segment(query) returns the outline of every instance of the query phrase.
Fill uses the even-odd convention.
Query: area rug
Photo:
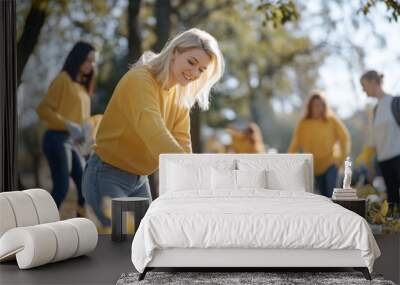
[[[212,284],[231,285],[235,284],[239,285],[253,284],[282,285],[312,284],[345,285],[371,284],[382,285],[395,285],[393,281],[384,280],[382,276],[378,275],[372,275],[373,281],[366,280],[361,272],[148,272],[144,280],[138,281],[139,273],[132,273],[122,274],[116,284],[118,285],[155,284],[159,285],[168,284],[174,285],[199,284]]]

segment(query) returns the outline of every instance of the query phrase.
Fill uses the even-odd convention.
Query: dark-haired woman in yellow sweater
[[[75,142],[82,142],[84,139],[84,133],[82,127],[83,123],[90,118],[90,96],[93,94],[95,74],[95,49],[91,44],[84,42],[77,42],[68,55],[61,71],[51,84],[46,95],[38,107],[37,112],[41,120],[46,126],[48,130],[45,133],[43,139],[43,150],[49,164],[53,183],[53,190],[51,194],[55,201],[58,208],[60,207],[66,196],[69,186],[69,177],[71,176],[76,186],[78,193],[78,216],[85,216],[85,201],[81,189],[81,185],[84,161],[82,157],[74,145]]]
[[[288,151],[290,153],[298,152],[300,149],[304,153],[309,153],[313,154],[314,164],[314,172],[317,186],[321,194],[328,197],[332,197],[333,189],[336,185],[338,173],[338,169],[343,163],[345,159],[349,154],[351,141],[348,131],[344,124],[335,116],[329,108],[325,99],[319,92],[315,92],[310,95],[307,105],[305,115],[300,121],[294,132],[293,138]]]
[[[189,111],[196,101],[204,110],[208,107],[210,88],[221,78],[223,71],[223,58],[216,40],[207,32],[197,29],[191,29],[182,33],[167,43],[159,54],[145,53],[141,58],[122,78],[118,83],[107,107],[97,133],[94,153],[90,158],[84,173],[83,184],[83,192],[87,202],[93,209],[106,232],[111,223],[110,219],[104,215],[102,208],[103,197],[143,196],[151,198],[147,176],[155,171],[158,167],[159,155],[163,153],[191,153],[190,124]]]

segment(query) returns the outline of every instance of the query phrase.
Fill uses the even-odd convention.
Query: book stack
[[[339,200],[351,200],[358,199],[357,194],[357,190],[352,188],[348,189],[336,188],[334,188],[334,193],[333,191],[332,199]]]

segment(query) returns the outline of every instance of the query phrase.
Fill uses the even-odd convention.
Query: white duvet
[[[371,273],[374,261],[380,255],[380,251],[372,234],[368,223],[358,215],[341,207],[322,196],[304,192],[267,190],[263,189],[249,189],[231,192],[219,192],[217,197],[212,193],[194,191],[174,192],[164,194],[153,202],[142,221],[134,238],[132,246],[132,261],[136,269],[141,273],[152,258],[155,249],[176,248],[260,248],[343,249],[359,249]]]

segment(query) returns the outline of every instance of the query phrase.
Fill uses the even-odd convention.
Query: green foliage
[[[367,15],[370,11],[371,9],[379,3],[381,3],[385,4],[387,11],[389,15],[388,18],[390,22],[395,21],[393,22],[397,22],[399,17],[400,17],[400,3],[396,0],[367,0],[367,2],[363,4],[362,8],[359,10],[365,15]]]
[[[275,1],[263,1],[264,3],[258,5],[257,10],[264,14],[265,18],[263,22],[264,27],[267,23],[271,23],[276,28],[279,26],[283,25],[288,22],[297,21],[300,17],[298,10],[294,2],[290,0],[288,1],[280,0]]]
[[[220,127],[227,123],[221,112],[225,107],[234,110],[240,117],[258,122],[266,136],[266,142],[284,151],[290,136],[290,128],[294,126],[301,103],[310,90],[317,84],[319,68],[327,55],[336,52],[347,53],[353,64],[359,59],[353,54],[358,52],[361,61],[364,55],[364,47],[356,46],[339,37],[347,45],[338,45],[337,51],[325,42],[313,42],[310,37],[310,29],[319,29],[326,38],[332,38],[332,32],[342,18],[333,19],[330,9],[336,4],[335,8],[350,8],[354,16],[359,5],[344,0],[320,1],[326,10],[314,16],[318,21],[303,27],[310,19],[303,8],[307,5],[307,1],[264,0],[260,1],[218,0],[191,1],[186,0],[171,0],[170,18],[171,22],[171,36],[182,30],[194,27],[202,28],[216,37],[223,52],[227,64],[224,78],[213,93],[210,111],[205,115],[207,123],[215,127]],[[32,1],[48,3],[49,17],[33,56],[35,60],[27,70],[31,81],[40,86],[34,97],[42,97],[49,82],[59,70],[63,60],[74,42],[80,39],[88,40],[96,44],[100,52],[99,73],[93,107],[95,113],[103,111],[118,81],[131,63],[126,57],[128,50],[128,18],[127,14],[128,0],[98,0],[94,1],[80,0],[23,0],[17,6],[19,31]],[[156,17],[154,12],[155,0],[142,0],[139,23],[142,40],[141,44],[144,50],[150,49],[157,40],[155,29]],[[363,11],[366,15],[378,3],[384,3],[391,17],[396,22],[400,11],[398,1],[388,0],[367,0]],[[272,101],[285,105],[294,97],[298,98],[293,114],[275,114]],[[365,24],[365,16],[360,20],[354,19],[355,26]],[[237,82],[233,87],[228,82]]]
[[[265,16],[263,23],[264,26],[270,23],[276,28],[288,22],[295,22],[300,19],[300,15],[299,10],[295,3],[291,0],[265,0],[257,6],[257,10]],[[371,10],[373,8],[379,4],[385,4],[388,15],[388,19],[391,23],[392,21],[397,22],[400,15],[400,2],[397,0],[364,0],[362,5],[358,12],[362,12],[366,16]]]
[[[278,147],[281,151],[285,151],[287,147],[285,143],[290,140],[290,127],[295,125],[294,119],[284,116],[282,121],[274,111],[271,100],[275,98],[281,98],[285,102],[293,93],[300,97],[300,101],[314,87],[317,76],[317,70],[323,59],[323,51],[314,45],[307,35],[297,30],[295,26],[286,26],[280,25],[275,28],[263,27],[264,15],[257,12],[257,7],[243,1],[238,1],[232,5],[214,12],[206,19],[198,24],[199,27],[211,32],[217,39],[221,48],[226,61],[226,68],[224,77],[217,90],[213,94],[211,108],[205,115],[207,125],[215,127],[224,127],[228,122],[221,112],[226,108],[234,110],[239,117],[246,120],[256,121],[262,129],[266,143]],[[237,86],[229,86],[232,81],[237,83]],[[280,136],[270,136],[278,132]],[[286,130],[283,136],[282,130]]]

